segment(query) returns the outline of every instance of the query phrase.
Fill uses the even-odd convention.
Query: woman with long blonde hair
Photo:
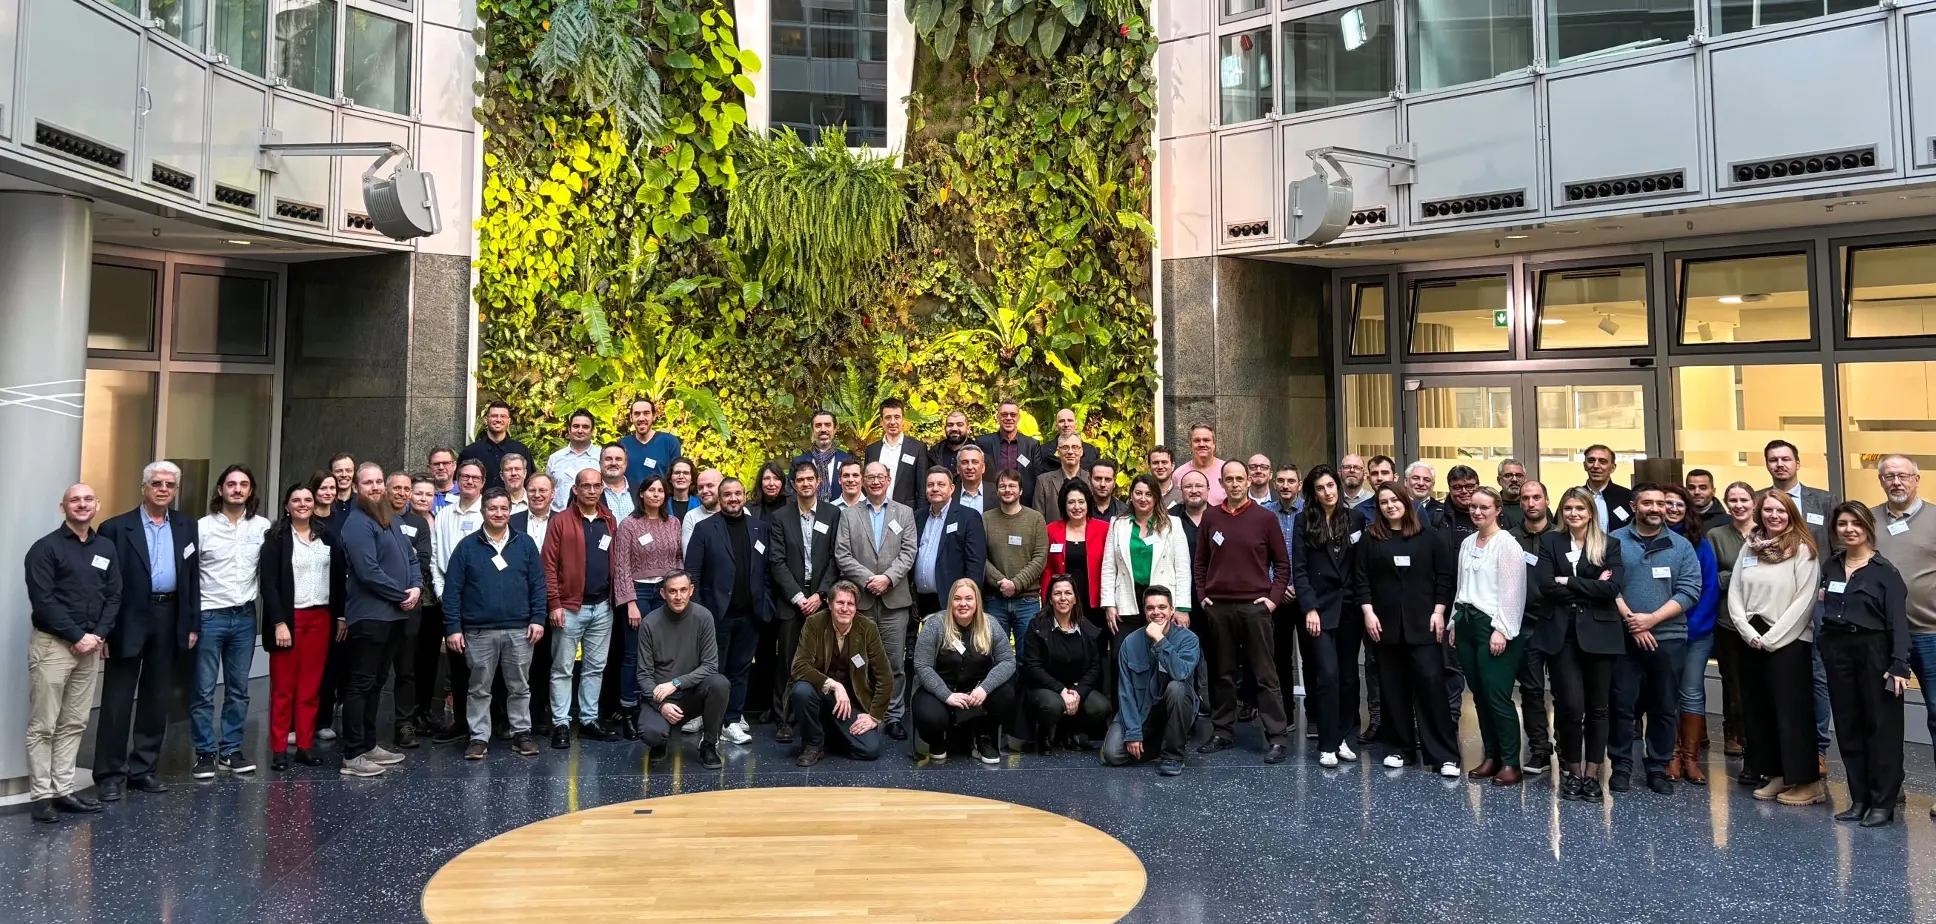
[[[1745,767],[1740,782],[1758,785],[1754,798],[1794,806],[1816,804],[1828,798],[1817,763],[1812,672],[1814,631],[1812,619],[1817,597],[1820,568],[1819,551],[1793,500],[1783,491],[1767,491],[1756,501],[1756,524],[1742,548],[1731,579],[1728,600],[1729,615],[1747,649],[1742,658],[1742,698],[1747,720]]]
[[[1574,487],[1563,495],[1556,511],[1560,526],[1541,535],[1532,581],[1547,604],[1544,618],[1555,621],[1564,643],[1552,662],[1556,745],[1562,769],[1561,799],[1599,803],[1604,798],[1599,769],[1607,750],[1612,676],[1615,662],[1625,651],[1627,634],[1616,605],[1624,574],[1619,543],[1611,540],[1598,523],[1594,495],[1584,488]]]
[[[1006,634],[995,632],[983,604],[978,582],[964,577],[951,585],[944,610],[925,619],[915,650],[915,672],[918,685],[912,704],[915,728],[927,746],[931,761],[945,761],[950,749],[971,743],[975,756],[984,763],[999,763],[1000,755],[994,734],[996,723],[1015,714],[1015,656]]]

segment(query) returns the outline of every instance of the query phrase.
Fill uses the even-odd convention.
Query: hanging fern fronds
[[[531,61],[539,76],[547,82],[564,82],[571,99],[590,110],[610,110],[636,144],[666,127],[661,102],[661,77],[651,63],[651,47],[636,4],[620,0],[566,0],[551,12],[550,24],[533,51]]]
[[[764,253],[761,275],[768,287],[790,293],[805,309],[822,316],[852,303],[856,279],[894,250],[910,206],[905,173],[892,159],[848,149],[843,128],[823,128],[818,144],[809,146],[788,128],[763,137],[754,137],[740,147],[739,180],[729,195],[727,227],[740,253]]]

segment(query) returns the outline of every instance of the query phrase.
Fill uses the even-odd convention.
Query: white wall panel
[[[333,157],[289,157],[281,159],[281,171],[269,179],[269,198],[322,207],[324,214],[324,227],[331,226],[332,201],[330,195]],[[334,108],[312,105],[287,96],[277,95],[272,98],[272,126],[281,132],[284,143],[334,141],[336,114]],[[264,212],[273,219],[275,206],[272,200]]]
[[[1277,221],[1278,203],[1283,197],[1283,186],[1277,178],[1274,131],[1268,127],[1239,133],[1221,135],[1217,137],[1219,220],[1222,226],[1216,229],[1216,238],[1226,246],[1242,246],[1278,240],[1282,234]],[[1270,222],[1269,234],[1231,238],[1225,232],[1231,224]]]
[[[1212,213],[1211,152],[1213,139],[1207,133],[1159,142],[1157,167],[1158,199],[1162,206],[1157,227],[1159,256],[1164,259],[1206,256],[1212,254],[1217,239]]]
[[[475,134],[425,126],[419,129],[418,166],[435,177],[442,225],[441,233],[419,240],[421,252],[471,256],[474,238],[473,189],[482,179],[476,175]]]
[[[150,176],[149,165],[156,162],[196,177],[194,196],[205,199],[208,194],[205,161],[207,126],[208,78],[206,65],[179,52],[168,43],[151,40],[147,44],[146,72],[143,85],[147,93],[145,102],[153,108],[142,119],[142,142],[144,160],[136,175],[137,182],[146,182]]]
[[[1171,138],[1206,132],[1213,128],[1218,102],[1218,92],[1211,63],[1213,44],[1212,36],[1204,35],[1159,45],[1157,57],[1157,117],[1159,138]]]
[[[475,41],[469,33],[437,26],[426,26],[423,31],[422,60],[418,75],[421,87],[421,114],[423,123],[464,130],[472,130],[475,104],[473,86],[478,78],[475,62]]]
[[[1155,0],[1155,15],[1159,41],[1167,42],[1173,39],[1208,33],[1211,24],[1213,0]]]
[[[352,212],[367,214],[361,190],[361,175],[376,159],[364,156],[329,158],[335,166],[341,203],[329,220],[330,225],[339,230],[345,230],[345,213]],[[402,124],[365,118],[345,113],[342,117],[339,140],[345,142],[377,141],[397,143],[409,148],[411,139],[409,127]],[[394,161],[382,169],[386,173],[391,169]],[[356,232],[374,236],[376,232]]]
[[[1300,121],[1284,125],[1282,150],[1284,183],[1310,176],[1316,169],[1304,152],[1321,146],[1336,146],[1383,153],[1396,141],[1396,108],[1389,108],[1311,121]],[[1387,228],[1400,224],[1398,191],[1390,184],[1390,171],[1384,167],[1348,163],[1343,165],[1352,179],[1354,195],[1354,210],[1385,206],[1389,217]]]
[[[1910,104],[1908,132],[1913,155],[1911,164],[1923,167],[1936,167],[1936,10],[1903,17],[1908,49],[1906,60]]]
[[[1417,145],[1417,180],[1412,192],[1414,218],[1418,202],[1474,194],[1526,190],[1527,205],[1537,210],[1539,152],[1533,87],[1527,83],[1487,91],[1439,98],[1406,106],[1411,140]]]
[[[120,172],[130,176],[133,170],[142,40],[132,20],[110,9],[73,0],[35,0],[27,17],[26,82],[20,95],[24,116],[17,137],[31,141],[38,120],[124,153]]]
[[[0,108],[0,137],[12,137],[13,117],[19,105],[14,97],[16,56],[20,27],[21,0],[0,0]]]
[[[1869,22],[1822,31],[1798,33],[1771,41],[1718,49],[1712,56],[1715,167],[1723,190],[1734,184],[1727,165],[1875,145],[1878,167],[1893,167],[1897,159],[1893,123],[1892,89],[1885,22]]]
[[[218,70],[211,78],[210,138],[208,196],[213,201],[215,183],[260,194],[262,185],[257,167],[257,149],[265,123],[266,93],[256,86],[226,76]]]
[[[1685,174],[1683,196],[1697,193],[1703,186],[1695,58],[1687,55],[1637,65],[1554,76],[1548,81],[1548,143],[1551,161],[1549,199],[1557,207],[1599,203],[1599,199],[1568,203],[1565,184],[1682,170]]]
[[[428,24],[435,24],[459,29],[468,32],[476,27],[475,0],[419,0],[423,13],[423,21]]]

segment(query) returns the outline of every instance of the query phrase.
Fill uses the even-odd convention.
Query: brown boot
[[[1683,778],[1691,784],[1705,784],[1706,778],[1701,766],[1700,746],[1707,738],[1706,718],[1704,714],[1690,713],[1681,713],[1679,735],[1683,748],[1681,766]]]
[[[1676,781],[1682,779],[1682,768],[1689,742],[1684,714],[1683,713],[1675,742],[1673,753],[1664,771],[1666,779]]]

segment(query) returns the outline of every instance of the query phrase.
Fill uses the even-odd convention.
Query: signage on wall
[[[1509,314],[1507,309],[1495,309],[1492,314],[1492,326],[1496,328],[1507,328],[1509,325]]]

